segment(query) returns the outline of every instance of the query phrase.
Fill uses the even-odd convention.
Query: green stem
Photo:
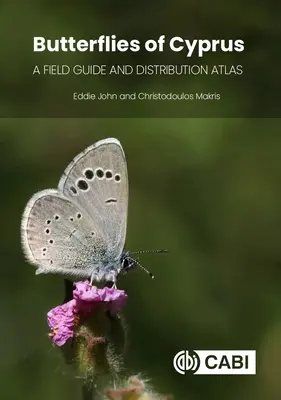
[[[94,386],[86,382],[85,381],[82,385],[82,400],[95,400],[94,391]]]

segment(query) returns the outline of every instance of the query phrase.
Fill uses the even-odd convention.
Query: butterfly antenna
[[[152,278],[150,279],[154,279],[155,277],[154,275],[141,264],[136,260],[129,257],[128,256],[128,260],[136,264],[137,265],[145,272]]]
[[[130,252],[130,254],[135,255],[133,254],[140,255],[138,254],[154,253],[168,253],[168,250],[162,249],[157,249],[155,250],[142,250],[134,252]]]

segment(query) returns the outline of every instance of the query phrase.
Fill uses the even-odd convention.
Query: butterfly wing
[[[93,271],[93,265],[98,263],[102,254],[106,253],[106,242],[102,234],[87,213],[57,191],[52,189],[47,189],[36,194],[30,199],[25,209],[22,220],[21,229],[22,242],[24,251],[28,260],[38,268],[36,273],[58,273],[88,278]]]
[[[118,259],[122,252],[125,244],[127,220],[128,198],[128,181],[127,166],[124,152],[120,143],[117,139],[110,138],[102,140],[87,148],[82,152],[76,156],[66,169],[59,183],[58,190],[61,193],[79,208],[88,214],[95,225],[99,226],[106,240],[108,249],[111,254],[113,259]]]

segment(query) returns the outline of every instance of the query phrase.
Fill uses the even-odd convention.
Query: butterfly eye
[[[119,174],[116,174],[115,177],[115,181],[118,182],[122,179],[121,178]]]
[[[122,267],[125,268],[128,266],[128,261],[125,257],[122,262]]]

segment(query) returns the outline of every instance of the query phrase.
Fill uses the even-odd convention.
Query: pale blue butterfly
[[[36,266],[36,274],[43,274],[52,273],[95,281],[115,282],[120,272],[127,271],[139,263],[131,258],[129,253],[124,251],[127,221],[128,203],[128,177],[126,160],[124,152],[118,139],[110,138],[95,143],[76,156],[63,173],[57,189],[47,189],[33,195],[27,204],[22,218],[21,231],[23,249],[28,261]]]

